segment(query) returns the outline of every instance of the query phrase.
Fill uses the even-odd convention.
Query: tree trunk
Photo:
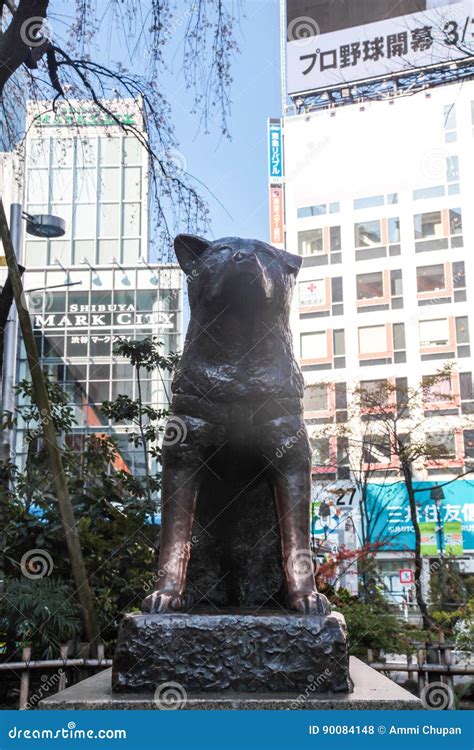
[[[52,483],[54,483],[64,534],[68,549],[72,572],[76,586],[77,597],[81,606],[85,632],[94,652],[97,647],[99,633],[95,605],[95,600],[88,578],[82,553],[75,516],[69,493],[68,485],[51,410],[48,393],[35,341],[29,313],[23,302],[23,289],[21,279],[2,200],[0,199],[0,232],[7,262],[30,371],[36,405],[43,418],[43,432],[45,445],[48,455]]]
[[[423,627],[426,630],[430,629],[431,623],[428,613],[427,605],[423,597],[422,584],[422,568],[421,545],[421,536],[417,513],[413,483],[411,465],[401,460],[401,466],[405,481],[409,502],[411,520],[414,528],[415,540],[415,588],[416,600],[419,608],[422,615]]]
[[[18,68],[26,63],[31,65],[31,50],[39,46],[39,39],[40,19],[45,18],[48,7],[49,0],[20,0],[16,10],[5,32],[0,33],[0,97],[5,85]]]

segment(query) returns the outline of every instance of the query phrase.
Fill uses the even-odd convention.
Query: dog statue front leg
[[[310,542],[310,477],[309,472],[287,468],[284,473],[277,474],[274,481],[275,498],[281,538],[283,563],[290,608],[304,613],[325,615],[331,613],[328,599],[317,591],[315,581]]]
[[[174,463],[168,467],[165,459],[162,490],[162,518],[159,568],[156,575],[155,590],[142,601],[142,612],[159,613],[183,609],[184,604],[183,599],[188,565],[190,556],[193,524],[199,483],[198,475],[180,462],[178,466]]]

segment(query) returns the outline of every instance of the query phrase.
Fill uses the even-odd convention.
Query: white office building
[[[424,406],[421,438],[440,447],[439,460],[417,462],[415,480],[426,483],[427,493],[420,495],[420,521],[436,520],[434,504],[429,498],[429,486],[467,472],[474,457],[473,337],[474,333],[474,214],[472,208],[474,189],[474,80],[415,93],[289,115],[283,120],[285,217],[285,247],[303,257],[293,308],[294,346],[306,379],[305,413],[313,447],[313,476],[316,496],[328,482],[352,482],[354,464],[371,471],[370,482],[400,483],[399,467],[391,445],[381,439],[375,450],[363,445],[364,415],[355,413],[354,390],[361,385],[369,391],[387,381],[403,391],[418,387],[448,361],[453,373],[442,382]],[[462,521],[465,558],[474,547],[474,474],[448,486],[441,507],[441,521]],[[412,565],[400,542],[394,541],[393,550],[381,554],[383,574],[399,594],[398,574],[400,567]],[[359,428],[360,450],[342,437],[340,427],[349,421],[353,435]],[[396,527],[391,504],[386,502],[387,535]],[[397,518],[401,529],[408,519]]]

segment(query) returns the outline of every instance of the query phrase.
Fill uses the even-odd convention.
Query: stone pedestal
[[[342,616],[337,614],[326,616],[287,614],[272,612],[250,614],[240,613],[214,614],[195,614],[129,615],[125,617],[120,629],[114,661],[112,683],[114,692],[154,692],[158,686],[171,682],[177,683],[186,694],[229,691],[240,693],[325,693],[348,693],[351,689],[345,624]]]
[[[350,657],[350,672],[353,688],[352,693],[337,693],[313,694],[310,687],[302,693],[236,693],[232,691],[200,694],[176,694],[177,701],[175,705],[154,690],[148,693],[122,693],[112,692],[110,668],[39,702],[37,709],[42,710],[160,710],[168,708],[187,710],[312,710],[423,710],[422,702],[417,697],[354,657]]]

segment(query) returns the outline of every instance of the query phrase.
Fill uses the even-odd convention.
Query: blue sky
[[[231,91],[232,111],[229,123],[232,140],[221,139],[217,120],[208,136],[201,132],[196,135],[197,123],[196,117],[189,114],[189,106],[179,104],[184,91],[182,87],[170,97],[175,108],[176,131],[182,153],[186,160],[188,172],[202,181],[224,206],[208,195],[214,237],[234,235],[268,239],[267,118],[279,116],[281,99],[279,37],[279,0],[243,0],[240,24],[236,30],[240,51],[235,57],[233,71],[234,80]]]
[[[225,0],[228,8],[240,7],[239,20],[234,29],[240,52],[234,55],[232,74],[233,82],[230,92],[232,107],[229,125],[232,140],[221,137],[219,117],[210,124],[208,135],[199,126],[199,116],[191,113],[193,97],[186,89],[181,71],[183,50],[181,44],[183,22],[176,25],[175,39],[163,49],[168,72],[160,71],[160,80],[164,87],[164,94],[171,104],[179,148],[188,172],[205,186],[201,192],[209,204],[212,238],[233,235],[268,239],[267,118],[279,116],[281,107],[279,20],[279,0]],[[99,32],[93,42],[92,59],[112,66],[119,59],[128,67],[127,53],[133,45],[133,29],[127,37],[127,22],[120,22],[116,27],[109,21],[112,5],[109,0],[97,0]],[[60,44],[64,41],[74,15],[74,6],[65,0],[50,0],[50,22]],[[179,20],[188,16],[191,0],[177,0],[174,18]],[[149,0],[144,0],[136,17],[138,26],[149,19]],[[140,60],[133,60],[134,71],[139,72]],[[123,13],[120,5],[115,5],[117,14]]]

